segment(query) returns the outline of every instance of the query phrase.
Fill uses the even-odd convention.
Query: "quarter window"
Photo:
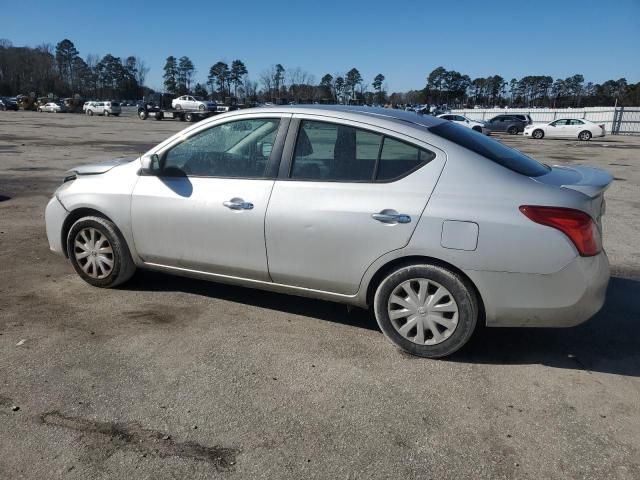
[[[416,169],[420,166],[429,162],[435,158],[435,153],[422,149],[385,136],[377,174],[377,180],[385,181],[400,177]]]
[[[353,127],[322,122],[303,121],[298,133],[290,178],[300,180],[308,180],[358,182],[386,181],[403,176],[434,158],[435,154],[382,135]]]
[[[163,160],[162,175],[167,176],[195,176],[245,178],[265,178],[270,154],[278,130],[279,120],[275,119],[253,119],[225,123],[197,133],[169,150],[165,155]]]

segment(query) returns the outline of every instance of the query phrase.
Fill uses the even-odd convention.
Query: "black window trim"
[[[228,122],[223,122],[195,132],[163,151],[160,156],[160,171],[156,174],[151,173],[147,174],[141,173],[141,175],[152,176],[156,176],[160,178],[200,178],[223,179],[252,180],[275,180],[278,176],[279,164],[280,164],[289,126],[291,121],[291,115],[283,116],[266,116],[242,118],[243,116],[231,117]],[[246,121],[249,120],[277,120],[280,122],[272,150],[268,160],[264,175],[256,177],[232,176],[216,176],[194,175],[162,175],[162,173],[167,153],[175,147],[195,136],[207,130],[230,123],[240,121]]]
[[[300,117],[291,119],[283,153],[277,180],[282,181],[316,182],[327,183],[349,183],[382,184],[392,183],[400,180],[414,173],[437,158],[439,154],[437,151],[431,150],[413,143],[389,134],[379,132],[372,129],[360,126],[354,126],[348,123],[342,123],[338,119],[330,117],[324,117],[317,119],[301,118]],[[379,147],[372,178],[368,180],[343,180],[291,178],[294,160],[295,148],[302,124],[304,121],[345,126],[365,131],[382,137]],[[431,160],[422,162],[415,167],[401,175],[390,179],[381,180],[377,180],[378,169],[385,138],[389,138],[417,149],[427,151],[435,155]]]

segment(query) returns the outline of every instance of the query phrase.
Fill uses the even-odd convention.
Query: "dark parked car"
[[[526,125],[526,123],[522,120],[513,115],[498,115],[487,122],[485,126],[489,131],[489,133],[505,132],[514,135],[523,132]]]
[[[17,102],[13,99],[6,97],[0,97],[0,111],[12,110],[17,111],[18,111],[18,107]]]
[[[529,114],[509,114],[512,116],[521,120],[526,124],[524,125],[529,125],[533,124],[533,121]]]

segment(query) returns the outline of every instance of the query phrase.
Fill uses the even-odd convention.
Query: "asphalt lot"
[[[605,307],[592,321],[571,330],[483,329],[467,348],[451,359],[437,361],[410,357],[399,352],[383,337],[369,313],[329,303],[139,271],[129,284],[114,290],[94,289],[81,280],[66,260],[49,252],[44,229],[43,209],[66,169],[79,164],[138,154],[187,125],[179,122],[61,114],[0,112],[0,479],[178,478],[281,479],[323,478],[626,479],[640,479],[640,137],[608,137],[585,142],[501,137],[505,142],[548,163],[588,163],[611,171],[616,180],[606,195],[605,242],[613,273]]]

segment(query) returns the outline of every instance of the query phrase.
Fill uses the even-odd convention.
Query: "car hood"
[[[67,175],[71,174],[80,175],[93,175],[105,173],[117,166],[128,163],[129,163],[139,157],[120,157],[108,161],[96,163],[75,167],[67,171]]]

